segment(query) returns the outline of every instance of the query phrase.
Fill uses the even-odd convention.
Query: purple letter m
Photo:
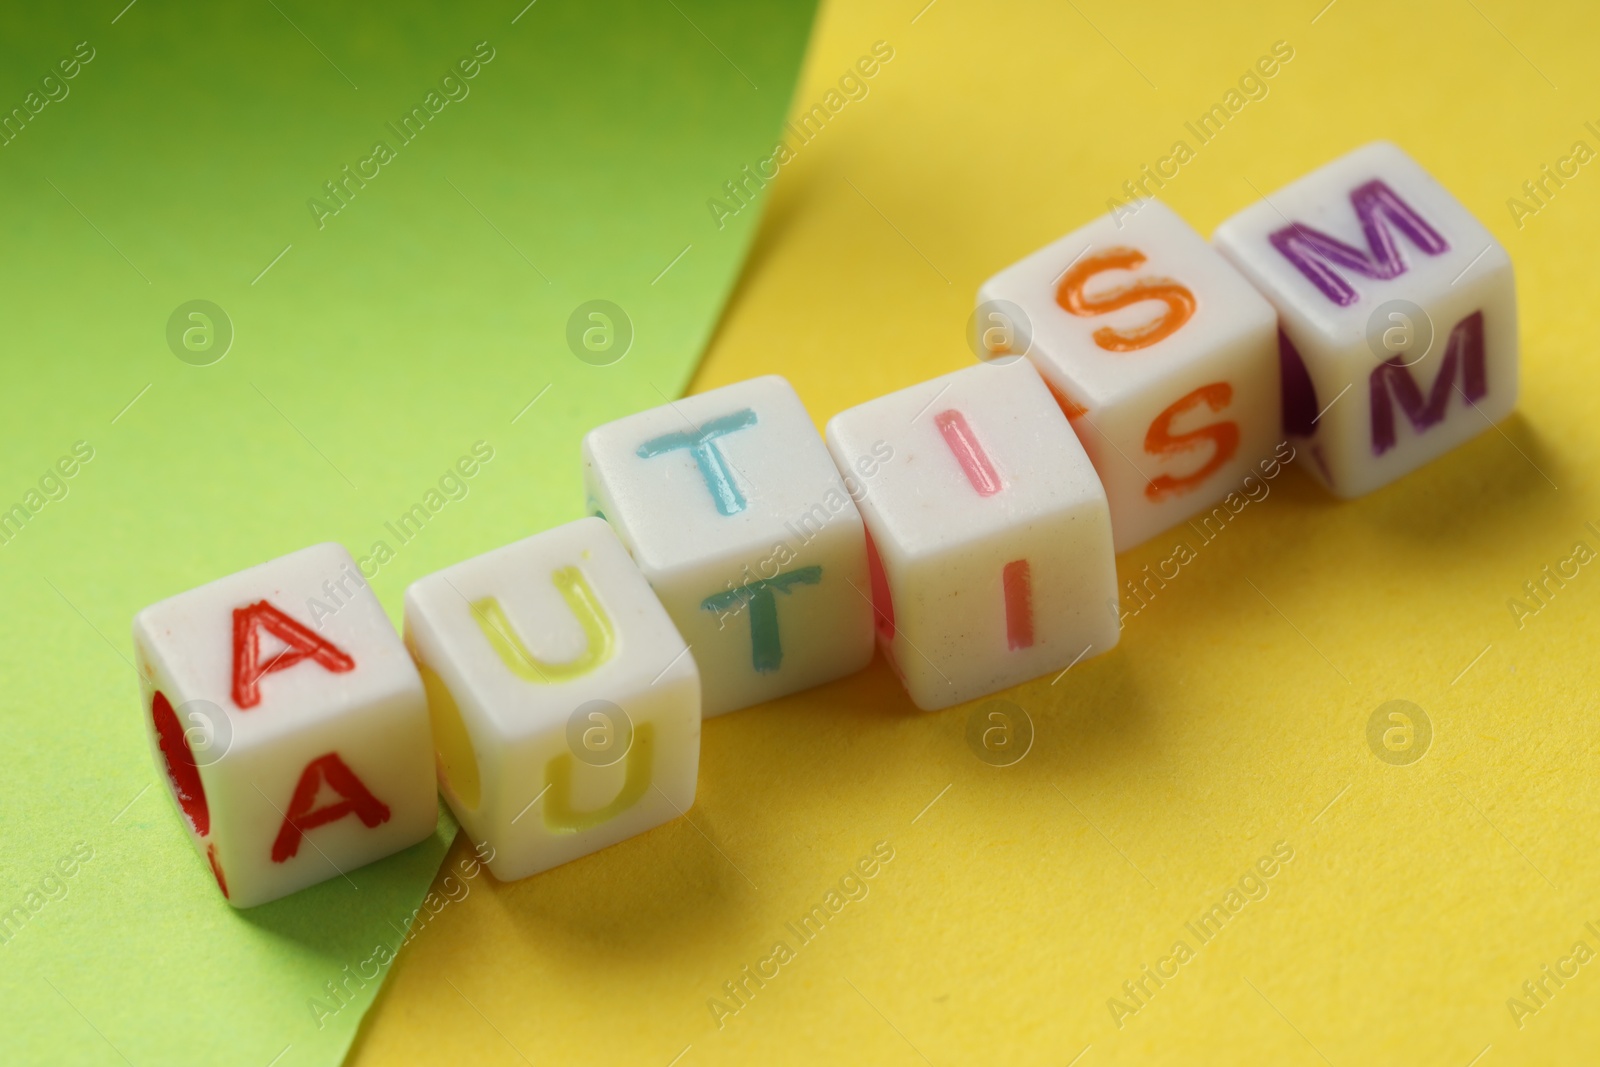
[[[1394,357],[1376,367],[1370,377],[1372,444],[1374,455],[1381,455],[1396,444],[1395,421],[1390,389],[1417,432],[1425,431],[1444,418],[1455,381],[1458,362],[1462,364],[1462,396],[1471,405],[1487,394],[1482,311],[1475,311],[1461,320],[1451,331],[1439,369],[1426,400],[1406,364]]]
[[[1348,306],[1358,301],[1358,293],[1335,268],[1343,268],[1372,279],[1389,281],[1408,269],[1391,226],[1428,255],[1438,255],[1450,249],[1444,238],[1381,180],[1373,180],[1353,190],[1349,197],[1366,236],[1368,250],[1359,249],[1318,230],[1293,222],[1269,235],[1271,244],[1303,273],[1323,294],[1340,306]]]

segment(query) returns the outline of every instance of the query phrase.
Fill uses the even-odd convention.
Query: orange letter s
[[[1057,289],[1057,303],[1071,314],[1087,317],[1103,314],[1146,301],[1162,301],[1168,309],[1164,314],[1144,325],[1125,330],[1102,327],[1091,335],[1098,346],[1112,352],[1131,352],[1154,345],[1177,331],[1195,313],[1196,301],[1192,291],[1175,281],[1159,278],[1139,280],[1092,298],[1085,295],[1084,288],[1091,277],[1106,270],[1131,270],[1143,264],[1147,257],[1133,248],[1113,248],[1084,259],[1067,271]]]
[[[1237,423],[1230,421],[1209,424],[1186,433],[1172,434],[1170,428],[1173,421],[1187,411],[1203,403],[1215,412],[1228,405],[1232,398],[1232,387],[1224,381],[1202,386],[1187,394],[1163,410],[1150,426],[1145,439],[1145,451],[1154,455],[1169,455],[1186,452],[1208,440],[1214,443],[1213,455],[1202,467],[1190,474],[1180,477],[1163,474],[1152,479],[1145,488],[1145,495],[1154,502],[1168,496],[1193,489],[1232,458],[1238,448],[1240,433]]]

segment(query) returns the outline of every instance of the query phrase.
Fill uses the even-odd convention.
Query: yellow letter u
[[[642,798],[651,785],[654,756],[654,730],[651,723],[645,722],[635,727],[632,746],[625,757],[627,762],[623,786],[611,802],[598,809],[578,812],[572,805],[572,780],[576,762],[570,754],[564,753],[550,760],[546,770],[549,793],[543,808],[545,826],[550,830],[559,833],[574,833],[600,825],[633,806]]]
[[[531,682],[548,683],[567,681],[587,673],[611,659],[615,645],[615,634],[611,623],[581,571],[574,565],[553,572],[552,581],[583,631],[587,642],[585,650],[566,662],[552,663],[541,660],[528,651],[514,630],[495,597],[485,597],[470,605],[482,631],[502,661],[517,676]]]

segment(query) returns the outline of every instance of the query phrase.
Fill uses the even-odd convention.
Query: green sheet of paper
[[[358,12],[291,0],[196,8],[114,0],[68,12],[49,7],[7,12],[0,35],[0,258],[5,415],[0,421],[0,717],[8,756],[0,790],[0,1062],[330,1064],[340,1060],[422,900],[455,826],[402,854],[249,913],[230,909],[188,843],[146,749],[128,623],[145,604],[317,541],[338,540],[353,550],[397,623],[404,585],[417,577],[583,513],[577,442],[588,427],[680,394],[754,232],[761,183],[743,171],[771,157],[810,27],[811,2],[749,7],[719,0],[395,6]],[[470,480],[444,477],[475,446],[493,455]]]

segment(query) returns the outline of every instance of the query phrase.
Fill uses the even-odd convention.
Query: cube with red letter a
[[[228,901],[237,908],[262,904],[413,845],[435,830],[437,809],[433,752],[423,683],[403,644],[345,548],[332,543],[313,546],[159,602],[134,617],[133,636],[142,689],[144,721],[154,760],[198,852]]]

